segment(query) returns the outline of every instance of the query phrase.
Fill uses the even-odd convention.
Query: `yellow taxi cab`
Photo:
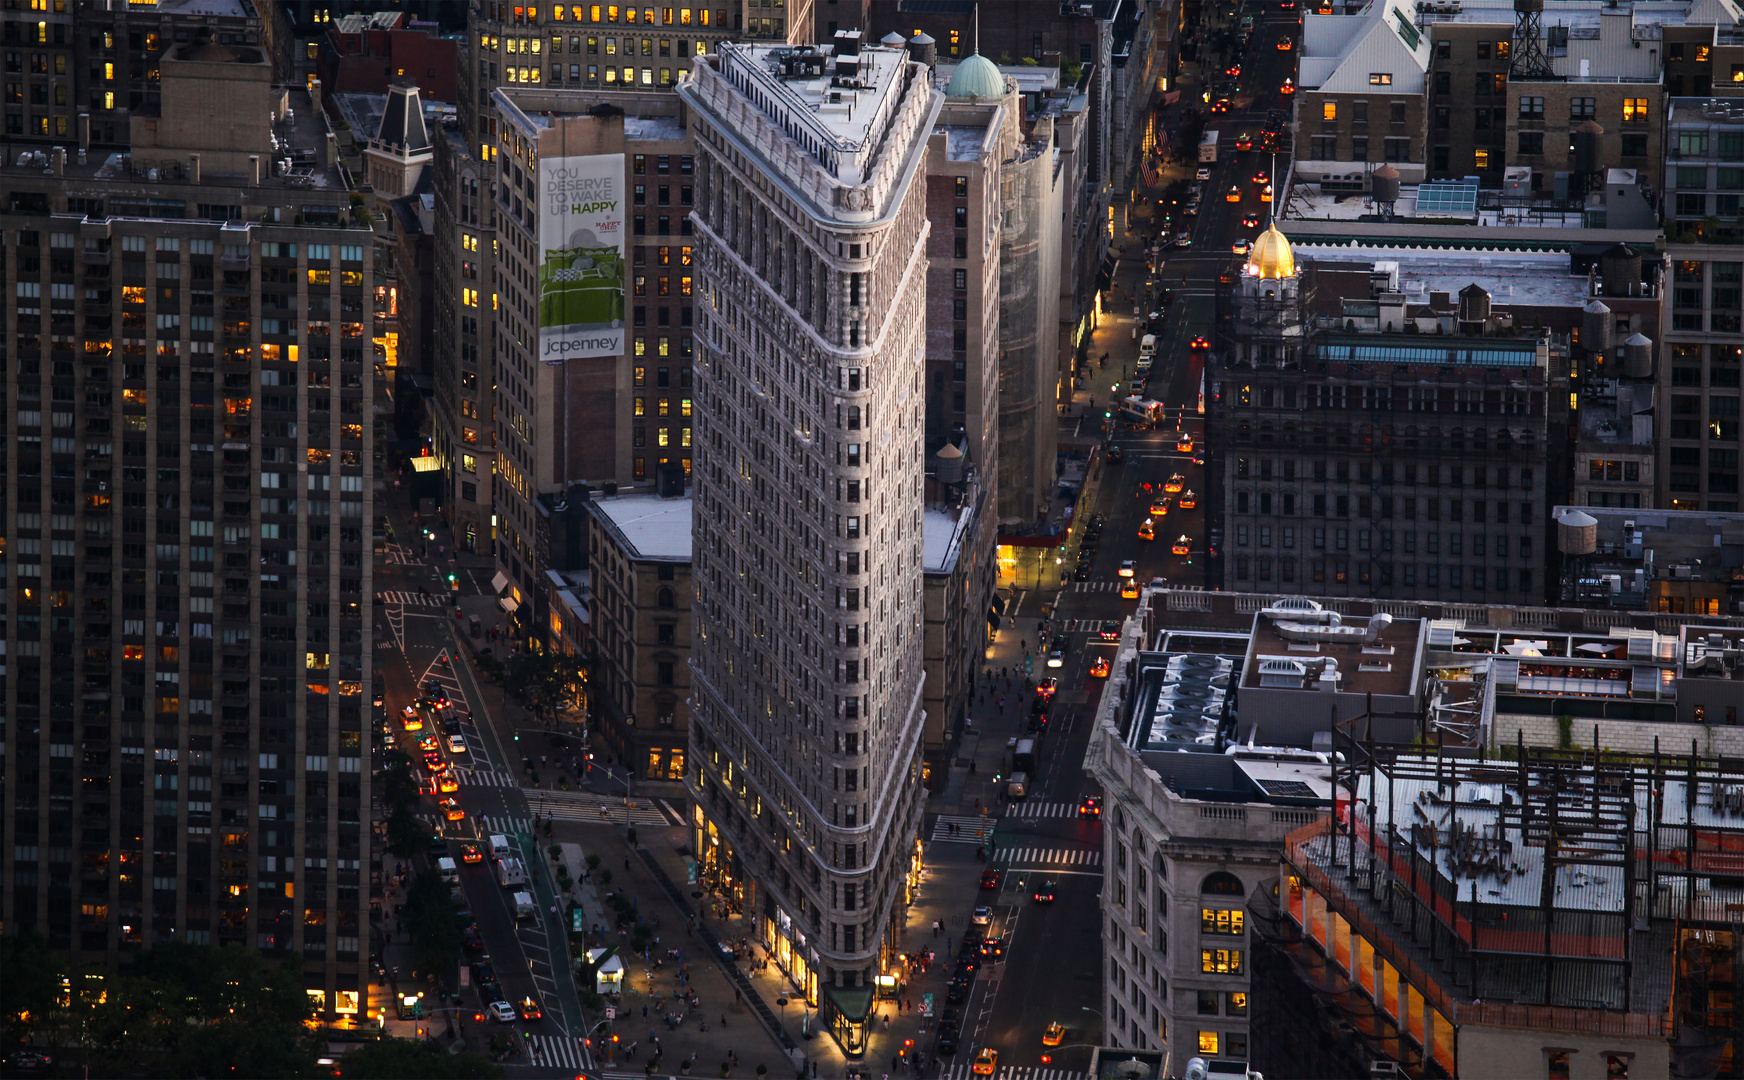
[[[1189,490],[1182,493],[1179,499],[1178,504],[1181,509],[1192,509],[1196,507],[1196,495]]]
[[[1182,474],[1177,473],[1170,476],[1165,482],[1163,491],[1173,494],[1179,493],[1183,491],[1185,478]]]
[[[1139,526],[1137,532],[1138,538],[1142,540],[1155,540],[1155,535],[1154,522],[1148,518]]]
[[[458,821],[464,819],[466,815],[465,811],[453,797],[441,801],[440,805],[447,820],[452,821]]]
[[[461,856],[461,862],[468,864],[474,864],[483,861],[482,849],[477,844],[468,843],[463,845]]]
[[[1187,535],[1183,534],[1174,542],[1171,549],[1173,554],[1183,556],[1190,554],[1191,550],[1191,540]]]
[[[1278,51],[1291,51],[1295,45],[1290,38],[1286,37],[1278,39],[1277,46]]]
[[[1166,516],[1170,508],[1170,500],[1164,498],[1153,500],[1148,512],[1154,517]]]
[[[1176,448],[1177,452],[1186,453],[1190,453],[1193,449],[1193,439],[1191,434],[1183,433],[1177,437]]]
[[[1053,1022],[1047,1026],[1042,1037],[1042,1045],[1049,1047],[1059,1046],[1063,1041],[1065,1029],[1061,1023]]]
[[[1238,203],[1242,201],[1242,194],[1239,186],[1232,186],[1227,193],[1225,197],[1226,202],[1233,203]]]
[[[420,749],[427,752],[439,750],[440,745],[439,741],[434,734],[426,734],[419,738],[419,745]]]
[[[1120,594],[1123,599],[1137,599],[1141,590],[1135,579],[1123,579],[1120,590]]]
[[[1281,86],[1279,92],[1283,95],[1289,95],[1294,94],[1296,89],[1292,79],[1287,78]]]
[[[423,718],[414,706],[406,706],[402,712],[402,724],[405,731],[414,732],[422,730],[424,726]]]
[[[439,793],[453,793],[459,790],[458,780],[452,771],[445,771],[437,775],[436,784]]]
[[[1105,678],[1109,676],[1111,666],[1107,657],[1097,657],[1090,667],[1089,674],[1095,678]]]
[[[974,1075],[992,1076],[997,1070],[998,1052],[990,1048],[983,1048],[977,1054],[973,1061],[971,1070]]]

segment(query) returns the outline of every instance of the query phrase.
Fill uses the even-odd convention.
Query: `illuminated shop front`
[[[771,896],[765,913],[759,918],[758,929],[760,941],[792,983],[801,990],[808,1012],[802,1019],[802,1033],[809,1028],[809,1009],[818,1005],[817,961],[814,948],[804,932],[787,911],[774,903]]]
[[[697,855],[697,886],[725,910],[715,911],[716,916],[742,913],[747,899],[748,877],[741,871],[736,853],[721,835],[714,822],[707,820],[700,806],[693,806],[692,846]]]

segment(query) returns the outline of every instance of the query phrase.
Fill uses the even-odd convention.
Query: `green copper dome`
[[[946,89],[946,97],[954,99],[968,98],[991,99],[1002,98],[1006,92],[1005,78],[993,62],[978,53],[974,53],[958,65]]]

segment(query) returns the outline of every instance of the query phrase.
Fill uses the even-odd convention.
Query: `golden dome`
[[[1292,248],[1284,235],[1277,230],[1274,222],[1253,242],[1245,272],[1250,276],[1266,279],[1281,279],[1295,276],[1295,266]]]

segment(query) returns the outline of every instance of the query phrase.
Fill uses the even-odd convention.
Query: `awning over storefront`
[[[492,579],[491,584],[492,592],[500,594],[507,584],[509,580],[504,572],[499,570]]]
[[[999,629],[1001,625],[1001,614],[998,608],[994,607],[989,609],[987,619],[990,627],[995,630]]]
[[[506,596],[499,598],[499,603],[503,610],[507,612],[512,613],[517,610],[519,603],[513,597]]]
[[[1097,276],[1098,291],[1104,291],[1109,288],[1118,262],[1118,255],[1111,252],[1103,260]]]

